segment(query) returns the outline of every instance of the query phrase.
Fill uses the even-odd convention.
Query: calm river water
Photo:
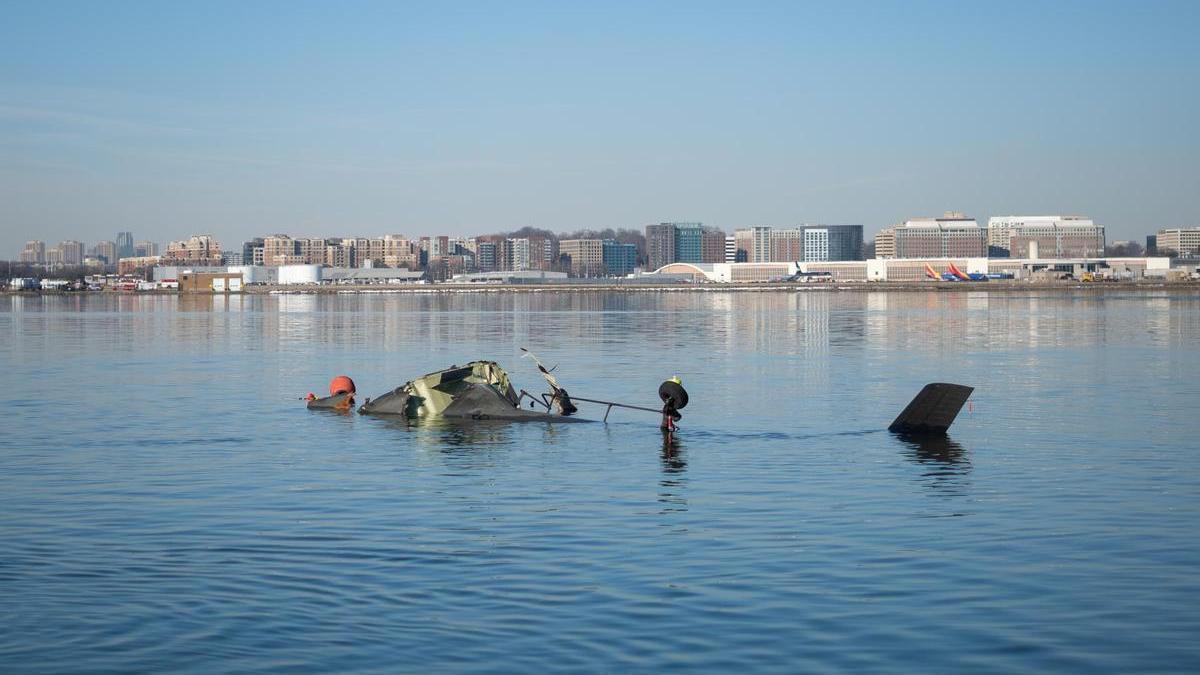
[[[718,672],[1196,672],[1200,667],[1200,294],[1110,293],[637,293],[190,297],[0,297],[0,359],[5,377],[0,435],[0,671],[485,672],[706,670]],[[692,396],[674,444],[665,447],[654,415],[618,410],[606,424],[422,425],[307,411],[298,398],[345,372],[364,395],[378,395],[420,374],[481,357],[501,361],[520,388],[545,390],[521,345],[539,353],[573,394],[654,405],[659,382],[678,373]],[[912,444],[882,430],[921,386],[935,380],[977,387],[946,443]]]

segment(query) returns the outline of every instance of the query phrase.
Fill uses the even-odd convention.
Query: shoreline
[[[1200,293],[1200,282],[1194,281],[1154,281],[1088,282],[1027,282],[1023,281],[943,282],[922,281],[898,282],[746,283],[710,284],[507,284],[503,285],[459,284],[428,284],[401,286],[355,285],[314,286],[264,285],[247,286],[240,292],[205,292],[182,293],[176,290],[130,291],[105,290],[101,291],[13,291],[5,289],[2,294],[12,296],[45,296],[128,295],[133,296],[186,295],[331,295],[446,294],[533,293],[711,293],[744,292],[756,293],[805,292],[825,293],[928,292],[947,293],[970,292],[1004,293],[1045,292],[1105,294],[1111,292],[1157,290],[1175,293]]]
[[[803,292],[826,293],[917,292],[986,292],[1017,293],[1031,291],[1085,292],[1098,293],[1128,290],[1162,290],[1200,293],[1200,282],[1067,282],[1043,282],[1039,283],[993,281],[987,282],[858,282],[791,284],[749,283],[658,285],[523,284],[482,286],[478,285],[444,284],[410,287],[338,286],[301,289],[285,286],[266,286],[249,288],[245,292],[252,294],[290,295],[295,294],[391,294],[396,293],[419,294],[463,293],[588,293],[592,292],[621,293],[716,293],[737,292],[758,293]]]

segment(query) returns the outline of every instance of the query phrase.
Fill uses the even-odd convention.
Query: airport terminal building
[[[1002,275],[1021,280],[1068,275],[1079,277],[1085,272],[1116,279],[1137,279],[1166,276],[1170,267],[1170,259],[1165,257],[1079,258],[1040,258],[1036,259],[965,257],[932,257],[928,258],[880,258],[857,261],[714,263],[705,264],[685,263],[671,263],[656,270],[653,274],[679,276],[700,283],[755,283],[781,281],[798,274],[828,274],[833,281],[858,282],[910,282],[928,280],[930,270],[938,276],[952,272],[952,266],[967,274]]]

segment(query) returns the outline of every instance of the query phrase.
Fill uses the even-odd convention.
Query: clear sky
[[[903,218],[959,209],[984,221],[991,215],[1065,213],[1089,215],[1109,228],[1109,240],[1139,237],[1160,227],[1200,224],[1200,2],[995,2],[567,3],[57,2],[0,0],[0,253],[13,258],[25,239],[111,239],[119,229],[158,241],[210,231],[230,247],[249,236],[280,231],[298,235],[475,234],[530,225],[560,230],[584,227],[635,227],[666,220],[696,220],[730,229],[757,224],[864,223],[868,235]]]

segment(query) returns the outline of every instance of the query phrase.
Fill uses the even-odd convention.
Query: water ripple
[[[0,442],[0,671],[33,673],[134,671],[339,672],[710,671],[801,672],[1194,672],[1198,667],[1200,456],[1195,451],[1200,299],[1161,293],[1083,299],[1039,294],[570,294],[536,295],[21,299],[0,300],[0,360],[10,381],[0,399],[9,410]],[[678,373],[693,394],[678,435],[664,440],[654,415],[620,410],[607,425],[418,424],[308,412],[296,399],[341,372],[353,374],[364,394],[388,390],[411,376],[482,355],[499,359],[527,389],[539,381],[517,358],[522,345],[533,346],[580,395],[652,404],[659,381]],[[917,389],[931,379],[974,384],[977,392],[948,439],[912,439],[882,431]]]

